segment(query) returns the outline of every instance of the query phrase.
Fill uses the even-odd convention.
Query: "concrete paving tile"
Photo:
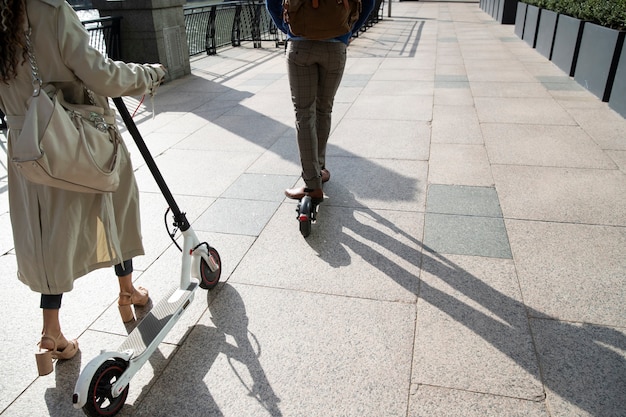
[[[325,184],[324,190],[327,198],[324,204],[347,207],[366,207],[372,209],[383,209],[413,211],[423,211],[425,204],[427,177],[427,162],[401,159],[384,159],[341,157],[328,157],[327,166],[331,172],[331,181]],[[356,177],[353,173],[360,173]]]
[[[573,125],[577,122],[553,99],[531,98],[498,98],[476,97],[475,100],[476,109],[480,123],[515,123],[532,124],[555,125]]]
[[[372,158],[389,159],[400,158],[414,160],[428,160],[430,143],[430,126],[425,122],[392,120],[392,121],[345,119],[340,121],[336,128],[331,135],[327,152],[327,156],[349,156],[368,159]],[[391,134],[394,139],[390,140]]]
[[[430,386],[421,385],[411,393],[408,417],[446,417],[453,416],[476,417],[498,417],[502,416],[515,417],[546,417],[550,415],[544,403],[505,396],[499,396]]]
[[[429,164],[429,183],[446,184],[470,185],[477,186],[491,186],[494,184],[488,159],[486,150],[483,145],[452,144],[432,143]]]
[[[241,285],[225,286],[211,306],[210,311],[195,327],[184,345],[133,415],[140,416],[179,413],[191,416],[220,415],[298,415],[305,409],[307,416],[345,415],[350,416],[379,416],[383,409],[388,416],[404,416],[407,408],[407,389],[402,387],[409,376],[414,313],[414,306],[401,303],[391,303]]]
[[[482,131],[490,162],[494,164],[515,165],[529,165],[608,169],[615,169],[615,165],[606,153],[578,126],[553,126],[509,124],[482,124]]]
[[[462,85],[449,85],[453,83],[450,83],[446,85],[438,85],[434,93],[434,106],[474,106],[474,100],[470,89]],[[463,83],[454,83],[457,84],[465,84]]]
[[[385,95],[400,95],[404,96],[423,95],[432,95],[434,91],[434,81],[387,81],[371,81],[362,89],[362,95],[372,95],[376,96]]]
[[[530,330],[515,271],[515,264],[510,260],[504,260],[434,254],[424,251],[416,333],[412,383],[457,389],[479,393],[499,395],[534,401],[543,400],[544,394]]]
[[[492,165],[492,171],[505,218],[569,222],[626,226],[626,178],[620,170],[603,170],[500,165]]]
[[[369,95],[364,95],[358,98],[353,104],[347,113],[345,117],[354,119],[383,120],[405,120],[430,121],[432,118],[432,109],[433,95],[415,95],[407,96],[386,94],[377,96]]]
[[[626,326],[626,307],[623,302],[626,292],[623,276],[623,272],[626,267],[626,259],[624,255],[626,246],[626,229],[622,227],[614,227],[506,220],[507,229],[524,299],[529,309],[529,315],[535,317],[551,317],[560,320],[593,323],[615,326]]]
[[[247,199],[259,201],[276,201],[281,202],[284,198],[284,189],[292,187],[295,181],[294,176],[264,174],[244,173],[222,194],[221,198],[234,199]]]
[[[9,252],[14,248],[13,235],[12,227],[9,212],[4,213],[0,214],[0,230],[3,230],[3,232],[0,236],[0,256],[5,254]]]
[[[612,110],[608,111],[605,103],[601,107],[580,109],[574,108],[568,108],[567,111],[573,118],[603,149],[620,150],[626,150],[626,142],[624,139],[626,136],[626,120]]]
[[[605,151],[605,152],[615,163],[618,166],[620,170],[626,174],[626,150],[622,151],[616,150],[614,151]]]
[[[522,98],[550,98],[551,96],[543,84],[535,82],[498,82],[483,81],[479,82],[471,82],[470,84],[474,98],[483,97],[499,97]]]
[[[191,152],[187,150],[171,149],[163,154],[156,157],[155,161],[171,191],[175,194],[183,194],[210,197],[216,197],[222,194],[239,175],[258,158],[260,153],[242,152],[209,151],[199,150]],[[140,167],[135,174],[140,191],[151,192],[159,192],[158,187],[147,167]]]
[[[432,143],[461,143],[482,144],[483,140],[479,122],[477,115],[476,110],[473,106],[462,106],[452,105],[448,106],[440,105],[435,105],[433,109],[432,134]]]
[[[294,133],[290,133],[286,136],[282,136],[245,171],[251,173],[260,173],[280,175],[300,176],[301,172],[301,168],[296,138]],[[334,146],[331,141],[328,145],[328,151]]]
[[[552,416],[558,417],[573,416],[618,416],[624,414],[624,392],[626,392],[626,359],[625,348],[626,333],[624,329],[590,324],[582,324],[551,320],[530,320],[533,332],[547,392],[546,401],[549,405]]]
[[[253,195],[249,195],[249,199],[241,199],[219,198],[210,206],[206,212],[201,215],[195,224],[199,229],[214,232],[254,236],[258,236],[274,214],[280,204],[280,201],[259,201],[259,199],[254,199]],[[284,198],[281,192],[276,191],[276,195]]]
[[[230,282],[253,284],[261,283],[268,286],[392,301],[414,302],[418,283],[421,246],[418,239],[422,234],[422,214],[329,206],[324,203],[320,206],[319,219],[312,227],[311,235],[305,239],[299,233],[295,212],[295,204],[283,204],[264,230],[234,273]]]

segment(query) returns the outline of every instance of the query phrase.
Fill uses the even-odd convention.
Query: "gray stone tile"
[[[226,285],[211,305],[210,310],[195,327],[178,353],[133,415],[142,416],[183,414],[188,416],[227,415],[296,415],[305,410],[307,416],[346,415],[379,416],[382,409],[389,416],[405,416],[407,407],[406,381],[409,377],[413,327],[415,316],[414,306],[401,303],[391,303],[241,285]]]
[[[502,396],[436,387],[421,385],[411,391],[408,417],[446,417],[453,416],[476,417],[499,417],[503,416],[514,417],[546,417],[550,415],[544,403],[540,402]]]
[[[491,163],[509,165],[528,165],[610,169],[615,169],[615,164],[585,132],[577,126],[553,126],[509,124],[482,124],[482,131]]]
[[[424,251],[414,355],[412,383],[497,395],[535,401],[541,400],[544,394],[532,339],[515,272],[513,261],[459,256],[439,255]]]
[[[501,165],[492,165],[492,171],[505,218],[569,222],[626,226],[626,178],[620,170],[602,170]]]
[[[626,258],[623,253],[626,246],[626,230],[622,227],[612,227],[540,222],[530,222],[518,220],[506,220],[507,229],[524,299],[529,308],[529,315],[536,317],[550,317],[566,321],[585,322],[624,327],[626,323],[626,307],[624,303],[624,280],[623,272],[626,267]]]
[[[327,156],[349,156],[363,158],[373,158],[388,159],[401,158],[411,160],[428,160],[431,131],[429,126],[426,122],[404,121],[394,120],[390,121],[372,120],[345,119],[340,121],[330,138],[327,150]],[[390,134],[395,138],[389,141]]]
[[[503,219],[497,218],[474,216],[450,215],[431,213],[426,213],[424,231],[424,244],[432,250],[439,253],[479,256],[498,258],[511,258],[511,253]]]
[[[275,199],[272,201],[260,201],[251,195],[249,199],[242,199],[220,198],[215,201],[208,209],[208,210],[199,217],[194,226],[201,230],[231,234],[236,234],[252,236],[258,236],[281,203]],[[278,196],[284,197],[279,192]]]
[[[364,95],[372,95],[376,96],[385,95],[432,95],[434,90],[434,81],[415,81],[410,80],[406,81],[371,81],[363,88],[362,93]]]
[[[496,82],[483,81],[479,82],[471,82],[470,84],[474,98],[483,97],[538,98],[550,98],[551,96],[543,84],[535,82],[530,83],[510,81],[512,82]]]
[[[447,87],[440,86],[435,90],[434,97],[434,102],[435,106],[441,105],[442,106],[473,106],[474,102],[471,90],[464,88],[456,88],[460,86],[455,85]]]
[[[294,204],[283,204],[232,275],[231,282],[254,284],[261,282],[268,286],[392,301],[415,302],[418,281],[421,247],[418,236],[422,236],[422,215],[414,212],[382,211],[337,207],[331,207],[324,203],[320,205],[318,220],[312,227],[311,235],[305,239],[299,233]]]
[[[492,186],[494,183],[491,173],[489,161],[485,147],[481,144],[452,144],[432,143],[429,163],[429,183],[448,184],[480,186]]]
[[[601,325],[583,324],[550,320],[530,320],[536,344],[547,394],[546,400],[550,405],[551,415],[557,417],[574,416],[618,416],[624,414],[624,392],[626,392],[626,356],[624,349],[626,334],[623,328],[606,327]]]
[[[262,174],[289,175],[297,177],[301,175],[301,166],[299,158],[298,147],[294,132],[280,138],[265,152],[248,167],[246,171],[248,173]],[[329,143],[329,148],[332,148],[332,143]]]
[[[575,125],[574,119],[553,99],[530,98],[494,98],[476,97],[475,100],[477,115],[481,123],[517,123],[532,124],[555,125]]]
[[[491,187],[461,186],[455,186],[436,184],[430,184],[428,191],[428,197],[426,209],[427,213],[450,214],[490,217],[502,217],[502,213],[500,207],[496,190]]]

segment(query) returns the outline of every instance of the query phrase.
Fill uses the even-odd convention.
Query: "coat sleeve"
[[[64,63],[87,88],[99,95],[111,97],[117,97],[131,95],[142,95],[154,89],[160,82],[160,74],[150,65],[144,65],[114,61],[106,57],[100,52],[89,44],[89,34],[72,8],[68,3],[64,2],[59,9],[56,34],[61,56]]]
[[[269,13],[271,17],[278,29],[287,34],[289,34],[289,27],[287,23],[283,19],[283,0],[266,0],[266,6]]]
[[[358,32],[361,27],[362,27],[369,17],[373,9],[375,4],[375,0],[362,0],[362,9],[358,19],[355,23],[352,30],[353,34]]]

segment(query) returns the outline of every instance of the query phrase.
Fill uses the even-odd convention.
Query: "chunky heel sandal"
[[[148,290],[142,287],[138,287],[137,289],[134,289],[132,293],[126,292],[119,292],[118,307],[123,322],[126,323],[133,321],[135,318],[134,312],[131,306],[143,307],[148,303],[149,299]]]
[[[44,335],[39,343],[39,350],[35,355],[39,375],[42,376],[50,374],[53,370],[53,359],[67,360],[73,358],[78,351],[78,344],[77,340],[67,340],[68,343],[63,350],[57,350],[57,344],[58,340],[63,337],[61,332],[56,338],[56,339],[50,336]],[[44,349],[41,348],[41,342],[45,339],[52,340],[54,346],[52,350]]]

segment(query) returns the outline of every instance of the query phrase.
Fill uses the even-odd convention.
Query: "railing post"
[[[253,43],[254,48],[262,48],[261,39],[261,15],[263,3],[258,3],[250,2],[250,6],[253,7],[252,26],[251,31]]]
[[[237,3],[236,7],[235,16],[233,22],[232,32],[231,37],[231,43],[233,47],[241,46],[241,19],[242,5]]]
[[[211,8],[207,25],[206,45],[206,49],[207,55],[213,55],[217,54],[216,29],[216,13],[217,5],[213,5]]]

